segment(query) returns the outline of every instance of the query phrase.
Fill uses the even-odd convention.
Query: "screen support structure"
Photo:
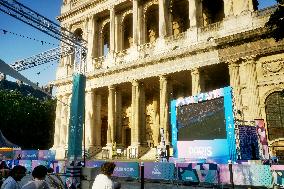
[[[224,108],[226,131],[226,138],[227,154],[226,156],[227,160],[231,160],[231,161],[235,162],[237,158],[236,148],[234,118],[232,96],[232,88],[230,87],[224,87],[226,88],[217,89],[213,91],[211,91],[207,93],[201,93],[195,96],[188,97],[176,99],[171,101],[171,118],[172,136],[172,140],[173,154],[174,158],[178,158],[179,153],[178,144],[178,139],[177,116],[177,107],[179,106],[186,105],[192,103],[196,103],[209,100],[216,98],[223,97],[224,99]]]

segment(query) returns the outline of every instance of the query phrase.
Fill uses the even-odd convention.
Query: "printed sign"
[[[177,168],[177,175],[179,180],[187,182],[193,182],[200,183],[198,182],[207,183],[217,184],[218,182],[218,175],[217,164],[211,164],[193,163],[178,163],[176,164]]]
[[[57,173],[65,173],[66,171],[66,161],[54,161],[53,164],[53,168],[56,174]]]
[[[114,171],[113,176],[120,177],[124,177],[139,178],[139,163],[135,162],[115,162],[116,166],[115,170]]]
[[[104,161],[86,161],[86,167],[102,167],[100,166],[106,162]]]
[[[233,165],[233,174],[234,184],[237,185],[261,186],[266,186],[266,187],[270,186],[272,180],[272,176],[270,170],[270,166],[268,165]],[[229,170],[228,165],[220,164],[219,166],[218,164],[220,171],[220,182],[222,183],[229,184],[230,182],[230,174]]]
[[[259,141],[261,145],[261,149],[262,153],[261,154],[263,159],[269,159],[269,157],[268,142],[267,138],[265,126],[264,121],[263,119],[255,119],[257,133],[259,138]]]
[[[38,153],[38,159],[41,160],[46,160],[50,161],[55,160],[55,151],[53,150],[39,150]]]
[[[14,159],[29,160],[37,160],[38,158],[38,151],[36,150],[18,150],[14,151]]]
[[[227,161],[229,157],[228,144],[226,139],[217,139],[215,140],[206,140],[186,141],[178,141],[177,144],[178,150],[179,148],[178,158],[187,158],[192,160],[201,159],[213,159],[217,162]]]
[[[38,166],[41,165],[48,167],[49,167],[49,165],[48,161],[40,160],[32,160],[32,169],[33,169]]]
[[[24,166],[27,170],[28,172],[32,172],[33,168],[32,170],[32,161],[30,160],[19,160],[19,165],[20,165]]]
[[[167,180],[171,180],[175,179],[174,175],[175,171],[175,167],[173,163],[157,162],[148,162],[144,164],[144,175],[146,179],[150,179]]]

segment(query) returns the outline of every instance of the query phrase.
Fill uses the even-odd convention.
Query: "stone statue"
[[[133,37],[128,37],[129,45],[129,47],[132,47],[133,45]]]
[[[152,29],[151,29],[147,32],[149,32],[149,41],[150,43],[155,42],[156,38],[156,32]]]
[[[173,31],[173,35],[176,35],[182,32],[181,31],[180,25],[178,21],[173,21],[172,25]]]
[[[203,14],[203,26],[206,26],[210,24],[210,19],[208,15],[209,14],[203,13]]]

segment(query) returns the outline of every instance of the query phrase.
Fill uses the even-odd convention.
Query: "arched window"
[[[266,117],[268,132],[269,140],[273,140],[279,138],[283,138],[284,136],[284,92],[274,92],[268,96],[265,103],[266,107],[265,106],[266,113]]]
[[[83,32],[81,28],[77,28],[74,32],[74,34],[78,40],[81,40],[83,37]]]
[[[172,10],[171,9],[172,19],[172,31],[173,35],[177,35],[178,34],[186,31],[189,27],[190,23],[188,13],[188,0],[175,0],[170,2],[173,4],[171,4]]]
[[[132,25],[133,21],[132,14],[130,14],[126,16],[124,21],[123,24],[123,49],[127,49],[133,45],[133,23]]]
[[[147,43],[150,42],[150,43],[155,41],[159,36],[159,9],[158,5],[154,4],[155,5],[150,6],[147,11],[146,14],[146,39]]]
[[[102,34],[103,42],[103,56],[106,56],[108,54],[110,46],[110,23],[108,23],[104,26]]]
[[[224,16],[225,18],[224,11],[224,4],[223,0],[203,0],[202,3],[203,22],[203,25],[206,26],[210,24],[218,22],[223,20]]]

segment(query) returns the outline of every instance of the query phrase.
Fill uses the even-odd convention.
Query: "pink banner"
[[[269,159],[269,155],[268,144],[266,132],[265,124],[263,119],[255,119],[255,121],[257,132],[259,139],[259,141],[261,145],[260,148],[261,146],[261,152],[262,152],[261,154],[263,159]]]

